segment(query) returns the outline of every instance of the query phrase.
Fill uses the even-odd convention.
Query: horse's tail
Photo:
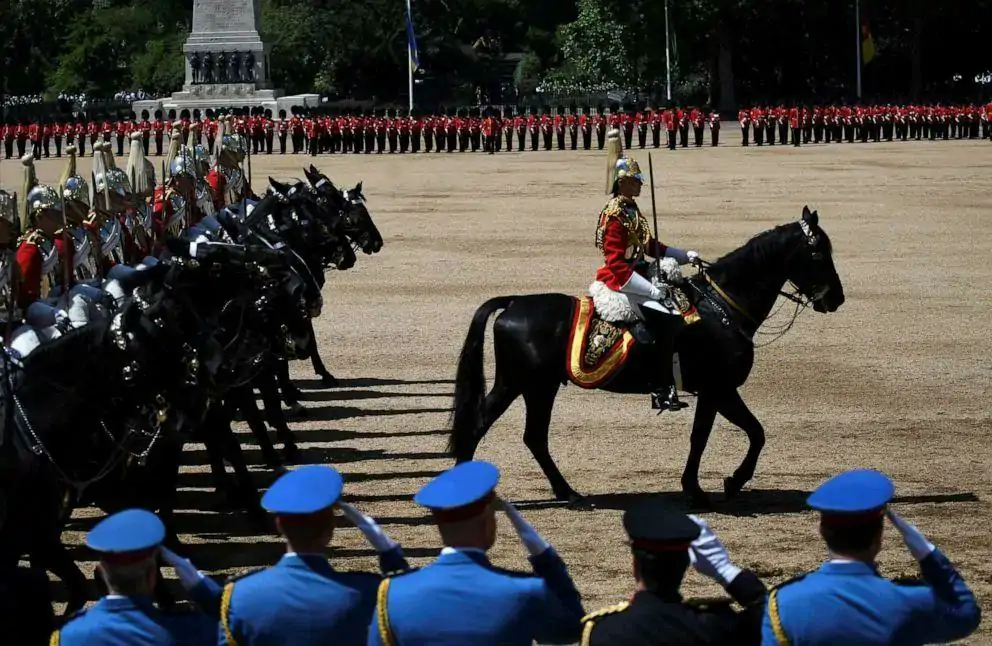
[[[478,440],[477,434],[482,422],[482,416],[485,397],[485,379],[483,371],[485,331],[488,320],[496,311],[507,308],[517,296],[505,296],[491,299],[480,306],[475,313],[467,334],[460,356],[456,373],[454,397],[451,418],[448,451],[459,462],[470,459],[474,453]]]

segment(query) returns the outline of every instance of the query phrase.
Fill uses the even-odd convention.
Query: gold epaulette
[[[38,229],[31,229],[19,238],[17,243],[19,247],[23,242],[37,246],[46,238]]]
[[[597,621],[605,616],[622,612],[626,610],[630,605],[629,601],[606,607],[595,612],[586,615],[581,620],[584,625],[581,639],[580,646],[590,646],[592,633]]]
[[[622,196],[616,196],[610,200],[601,212],[601,220],[605,222],[606,220],[623,215],[630,200]]]

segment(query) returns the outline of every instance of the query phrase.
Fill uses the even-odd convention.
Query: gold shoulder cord
[[[60,631],[57,630],[52,633],[49,643],[49,646],[60,646]]]
[[[768,610],[773,631],[779,646],[790,646],[789,640],[782,625],[779,613],[777,594],[777,589],[771,592],[769,599]]]
[[[220,621],[225,633],[225,638],[228,646],[238,646],[230,626],[230,606],[233,593],[234,583],[232,582],[227,584],[224,588],[221,601],[220,616]]]
[[[380,640],[384,646],[398,646],[390,626],[388,615],[388,591],[391,580],[390,578],[384,578],[381,582],[377,594],[377,618]]]
[[[585,623],[582,634],[581,639],[580,646],[590,646],[592,633],[595,626],[595,620],[590,620]]]

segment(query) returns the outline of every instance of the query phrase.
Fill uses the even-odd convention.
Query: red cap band
[[[665,542],[642,539],[636,539],[631,541],[631,548],[637,550],[665,552],[670,551],[684,551],[688,550],[691,544],[690,542],[680,542],[676,543],[670,542]]]
[[[884,508],[879,508],[872,511],[847,514],[823,513],[821,517],[821,523],[832,526],[846,526],[864,524],[874,521],[881,517],[884,513]]]

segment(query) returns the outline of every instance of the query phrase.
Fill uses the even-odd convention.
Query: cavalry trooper
[[[649,499],[636,504],[623,514],[623,525],[629,537],[633,561],[633,574],[638,588],[630,601],[585,616],[581,646],[683,646],[721,644],[737,644],[743,646],[760,643],[761,625],[767,590],[755,573],[732,564],[724,545],[703,520],[671,509],[662,501]],[[684,601],[679,590],[690,563],[700,573],[721,585],[744,610],[736,613],[730,606],[730,598],[713,601]]]
[[[258,199],[253,192],[243,171],[242,164],[246,156],[247,142],[244,137],[228,130],[230,124],[220,123],[219,128],[220,145],[214,168],[207,173],[205,182],[209,185],[214,210],[219,211],[226,206],[237,204],[246,199]]]
[[[414,501],[430,510],[445,546],[436,561],[424,568],[384,580],[379,588],[377,605],[367,645],[395,646],[400,644],[529,646],[533,643],[573,644],[580,635],[580,621],[583,611],[579,594],[558,554],[510,504],[499,499],[495,492],[500,473],[494,465],[480,461],[463,462],[433,479],[416,494]],[[485,553],[496,543],[496,509],[505,511],[529,555],[534,575],[510,572],[493,566]]]
[[[157,608],[152,598],[158,571],[158,559],[165,536],[165,527],[159,518],[150,512],[138,509],[129,509],[107,517],[90,531],[85,544],[100,555],[98,571],[105,582],[109,593],[88,610],[75,614],[61,630],[52,633],[50,646],[113,646],[118,644],[212,646],[216,645],[217,621],[201,612],[167,613]]]
[[[670,284],[682,279],[678,266],[699,260],[698,253],[668,246],[653,238],[647,219],[641,213],[635,199],[640,193],[644,179],[637,161],[622,155],[618,131],[613,130],[608,135],[607,192],[613,195],[599,215],[595,241],[605,259],[588,291],[598,312],[605,321],[632,325],[631,331],[637,341],[652,347],[661,366],[655,383],[650,384],[652,409],[677,411],[685,407],[678,397],[673,371],[674,336],[682,323],[683,314],[688,313],[688,305],[677,303]],[[657,284],[637,272],[646,255],[670,260],[660,262],[662,273]]]
[[[980,609],[972,592],[947,558],[917,528],[887,507],[894,494],[894,484],[879,471],[860,469],[840,474],[826,481],[809,496],[806,503],[821,514],[819,529],[829,552],[829,560],[816,571],[795,578],[775,588],[770,595],[762,629],[764,646],[795,646],[840,644],[919,644],[942,643],[965,638],[976,630],[980,621]],[[920,566],[923,581],[889,581],[879,575],[875,562],[881,550],[883,529],[886,516],[902,537],[910,553]]]
[[[74,242],[75,277],[80,280],[100,278],[108,267],[104,266],[101,261],[101,227],[107,212],[99,212],[90,206],[90,188],[84,178],[78,174],[74,146],[67,147],[68,161],[59,182],[63,192],[62,196],[65,206],[66,219],[81,225],[71,227],[70,231]],[[103,149],[106,144],[98,142],[94,151],[93,175],[103,178],[105,174],[105,160]]]
[[[341,500],[344,479],[332,466],[312,465],[299,468],[280,477],[261,499],[262,506],[274,516],[277,529],[286,542],[287,552],[276,565],[230,581],[223,588],[196,570],[190,562],[164,549],[163,559],[175,567],[179,580],[200,606],[219,616],[220,626],[216,628],[214,645],[243,646],[278,644],[321,644],[364,645],[376,602],[376,592],[383,577],[374,573],[336,571],[324,554],[334,534],[337,510],[356,525],[378,552],[382,572],[386,575],[408,569],[401,547],[384,533],[375,521]]]
[[[62,198],[54,187],[38,183],[34,169],[34,157],[27,155],[21,160],[24,168],[23,202],[21,206],[21,236],[16,254],[20,282],[18,292],[18,305],[23,311],[36,300],[46,295],[51,287],[59,285],[64,293],[73,283],[72,273],[74,253],[74,247],[65,227],[66,222]]]

